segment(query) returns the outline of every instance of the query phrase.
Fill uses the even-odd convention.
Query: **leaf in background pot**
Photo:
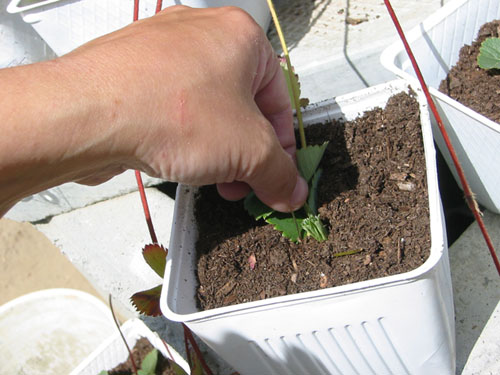
[[[141,369],[138,370],[138,375],[155,375],[155,372],[158,360],[158,351],[157,349],[153,349],[145,356],[141,364]]]
[[[328,144],[328,142],[326,142],[321,145],[308,146],[304,148],[297,150],[296,154],[297,160],[298,168],[303,178],[304,178],[308,183],[316,171]]]
[[[480,49],[480,53],[477,60],[480,67],[484,69],[500,69],[500,38],[488,38],[482,42]]]
[[[162,287],[162,285],[157,286],[157,287],[147,290],[135,293],[131,298],[131,302],[138,311],[146,315],[151,316],[161,316],[160,303],[160,298]]]
[[[143,256],[148,265],[161,277],[164,277],[166,261],[167,251],[164,247],[158,244],[149,244],[144,247],[143,252]]]

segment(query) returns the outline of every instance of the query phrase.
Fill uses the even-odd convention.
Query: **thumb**
[[[291,156],[276,141],[273,151],[269,153],[270,158],[262,163],[253,175],[249,179],[245,181],[253,190],[259,199],[264,203],[275,210],[283,212],[295,211],[303,206],[307,198],[308,192],[308,187],[307,183],[299,174],[295,164]]]

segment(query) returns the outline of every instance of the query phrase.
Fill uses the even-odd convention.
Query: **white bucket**
[[[94,350],[102,341],[113,333],[116,329],[109,309],[104,302],[89,294],[77,290],[67,289],[49,289],[27,294],[0,306],[0,374],[25,374],[34,375],[57,374],[67,374]]]
[[[427,105],[419,96],[427,172],[427,180],[430,210],[431,242],[430,257],[421,267],[407,273],[310,292],[273,298],[203,311],[198,310],[195,299],[198,281],[195,274],[197,229],[194,217],[194,188],[179,185],[176,201],[173,226],[161,299],[162,312],[170,320],[183,322],[227,362],[243,375],[260,374],[455,374],[454,316],[452,291],[443,215],[437,181],[436,160]],[[351,120],[366,111],[385,104],[389,97],[399,92],[408,90],[407,83],[401,80],[373,87],[308,107],[304,114],[304,121],[309,124],[341,118]]]
[[[407,38],[418,64],[435,102],[444,125],[456,152],[471,188],[479,203],[495,213],[500,213],[500,175],[499,171],[500,161],[500,124],[492,121],[437,90],[441,81],[445,78],[451,67],[457,63],[460,49],[466,44],[471,44],[476,37],[481,25],[500,17],[500,2],[496,0],[462,0],[450,2],[419,25],[407,33]],[[400,77],[410,80],[418,87],[413,68],[401,42],[397,42],[385,49],[381,56],[382,65]],[[433,121],[433,131],[436,142],[457,182],[461,186],[453,163],[437,125]]]
[[[7,8],[10,13],[21,13],[23,20],[31,25],[54,51],[59,56],[67,53],[81,45],[98,37],[124,27],[132,22],[133,18],[134,0],[35,0],[27,2],[22,0],[12,0]],[[163,0],[163,8],[178,4],[198,8],[229,6],[230,5],[240,7],[249,13],[265,30],[268,26],[270,21],[270,13],[265,0]],[[140,0],[139,17],[144,18],[154,15],[156,7],[156,0]]]

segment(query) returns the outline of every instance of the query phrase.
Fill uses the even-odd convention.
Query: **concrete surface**
[[[50,211],[52,195],[38,195],[20,204],[9,214],[17,220],[42,221],[37,226],[85,276],[98,291],[105,295],[111,292],[118,301],[120,312],[127,317],[135,314],[127,299],[133,292],[155,285],[161,281],[144,263],[140,255],[140,248],[150,241],[137,192],[121,190],[123,182],[110,187],[111,194],[88,190],[76,191],[70,195],[86,201],[80,204],[65,203],[64,209]],[[290,44],[292,61],[301,79],[303,96],[315,102],[395,78],[380,66],[378,60],[381,50],[396,38],[394,28],[385,11],[382,0],[319,0],[315,1],[277,0],[278,14],[285,28],[285,36]],[[450,248],[450,255],[456,307],[457,337],[457,374],[467,375],[500,374],[499,302],[500,298],[499,281],[477,227],[473,223]],[[435,0],[392,0],[404,29],[408,30],[439,7],[445,1]],[[150,187],[147,193],[160,243],[168,244],[173,202],[171,198]],[[184,353],[180,325],[167,324],[163,318],[148,319],[147,323],[162,333],[180,352]],[[500,217],[486,212],[485,219],[497,249],[500,248]],[[216,374],[230,374],[231,370],[208,349],[204,348]],[[61,203],[67,197],[66,191],[56,189],[49,192],[54,193]],[[7,29],[5,19],[10,16],[0,13],[0,32]],[[21,27],[17,21],[9,24],[9,34],[16,31],[14,26]],[[274,32],[270,30],[271,42],[279,49]],[[133,189],[134,180],[126,176],[128,185]],[[4,8],[8,1],[0,0],[0,9]],[[3,59],[19,63],[23,61]]]

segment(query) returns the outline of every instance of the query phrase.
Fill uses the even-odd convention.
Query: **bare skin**
[[[246,13],[235,8],[193,9],[178,6],[169,8],[157,15],[95,40],[58,59],[36,64],[0,70],[0,216],[22,198],[65,182],[74,181],[87,184],[98,184],[127,169],[138,169],[152,176],[194,185],[217,184],[220,194],[227,199],[240,199],[253,189],[263,202],[280,211],[290,211],[301,207],[307,196],[307,184],[299,176],[294,162],[295,144],[292,122],[292,112],[285,82],[274,53],[262,30]]]

